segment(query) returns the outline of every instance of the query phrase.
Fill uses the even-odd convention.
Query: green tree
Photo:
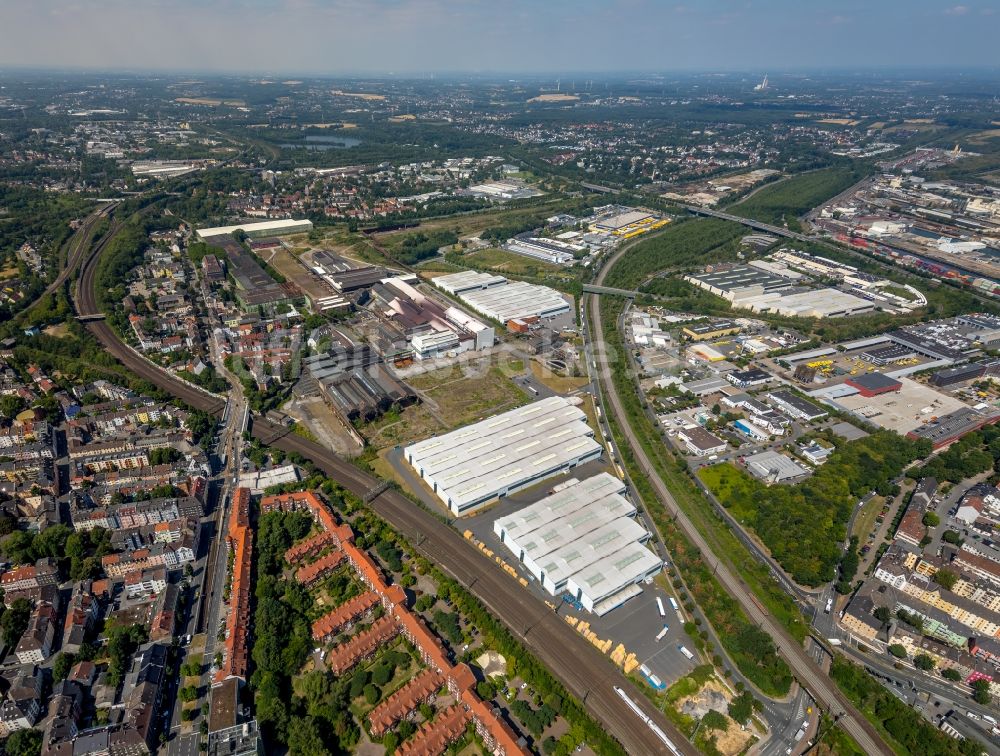
[[[984,706],[989,704],[991,700],[990,689],[990,682],[985,679],[977,679],[971,685],[973,692],[973,700],[977,703]]]
[[[945,569],[941,569],[936,572],[933,577],[934,581],[947,590],[952,590],[958,580],[958,576],[953,572]]]
[[[728,720],[724,715],[714,710],[710,709],[702,718],[701,723],[704,728],[708,730],[726,730],[728,726]]]
[[[74,655],[70,653],[60,652],[56,657],[53,663],[52,671],[54,683],[64,680],[71,670],[75,660]]]
[[[178,693],[180,700],[184,702],[190,702],[196,700],[198,697],[198,686],[190,685],[181,688]]]
[[[906,658],[907,654],[904,646],[900,644],[889,644],[888,649],[889,653],[897,658]]]
[[[932,511],[928,511],[923,515],[922,522],[925,526],[930,527],[937,527],[940,523],[940,517],[936,513]]]
[[[288,741],[289,753],[301,756],[325,756],[331,753],[331,750],[324,741],[320,721],[312,717],[295,717],[289,727],[289,737]]]
[[[375,705],[381,697],[381,690],[375,685],[369,684],[364,687],[364,697],[368,704]]]
[[[4,644],[10,648],[15,647],[29,624],[32,606],[28,599],[20,597],[13,601],[0,618],[0,626],[2,626]]]
[[[744,691],[730,701],[728,713],[732,719],[741,724],[746,724],[752,715],[754,710],[754,696],[748,691]]]
[[[960,672],[953,668],[946,668],[941,671],[942,677],[951,681],[956,682],[960,681],[963,678]]]
[[[24,410],[26,405],[24,401],[20,396],[14,395],[2,395],[0,398],[0,416],[9,420],[15,418],[17,414]]]
[[[929,671],[933,670],[936,664],[933,658],[926,654],[919,654],[914,657],[914,665],[919,669],[925,671]]]
[[[25,729],[13,732],[7,739],[4,744],[4,751],[7,756],[37,756],[41,753],[42,741],[42,735],[41,731],[33,729]]]

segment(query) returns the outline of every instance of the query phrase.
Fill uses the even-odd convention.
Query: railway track
[[[725,588],[740,604],[751,621],[770,635],[800,683],[806,687],[817,701],[834,715],[840,714],[839,723],[856,741],[866,754],[893,754],[892,750],[873,726],[854,706],[796,640],[764,610],[759,602],[728,564],[718,559],[705,539],[676,501],[653,465],[630,425],[623,405],[611,382],[611,373],[603,343],[603,326],[597,294],[587,294],[587,305],[590,325],[596,338],[602,341],[596,355],[597,371],[608,405],[606,409],[614,414],[637,463],[676,522],[700,552],[706,556],[707,562]],[[625,247],[608,260],[594,280],[599,287],[615,263],[629,249]]]
[[[694,755],[699,753],[672,724],[648,702],[636,686],[540,599],[520,586],[453,529],[391,487],[371,497],[367,505],[406,537],[415,549],[473,594],[505,624],[630,754],[654,754],[667,752],[660,737],[647,724],[651,723],[667,734],[680,753]],[[282,450],[300,454],[346,490],[363,499],[383,482],[317,443],[308,440],[261,416],[253,417],[252,434],[262,442]],[[129,370],[192,407],[219,416],[225,408],[225,399],[201,390],[146,360],[122,341],[107,322],[95,321],[85,324],[98,341]],[[99,256],[114,235],[110,232],[85,259],[74,304],[79,315],[92,315],[98,312],[95,284]],[[616,686],[626,691],[644,712],[646,720],[641,720],[615,691]]]
[[[28,305],[20,311],[28,312],[44,299],[58,290],[70,277],[77,269],[84,255],[89,249],[88,243],[95,226],[102,220],[110,216],[117,204],[110,203],[90,214],[66,243],[67,250],[65,263],[55,279],[47,286],[45,290]]]

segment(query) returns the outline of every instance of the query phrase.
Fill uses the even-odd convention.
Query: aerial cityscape
[[[689,7],[617,0],[493,5],[442,0],[150,3],[0,3],[0,331],[0,753],[8,756],[489,755],[1000,756],[1000,68],[1000,10],[991,3],[743,3],[715,0]]]

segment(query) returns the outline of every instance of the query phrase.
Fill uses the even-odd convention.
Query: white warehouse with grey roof
[[[485,316],[504,323],[513,319],[530,317],[551,318],[570,311],[570,303],[559,292],[549,287],[517,281],[509,281],[501,276],[471,271],[462,272],[435,277],[432,283],[441,289],[458,297],[470,307]]]
[[[517,512],[494,521],[494,533],[552,596],[567,592],[586,609],[599,615],[605,614],[641,592],[639,583],[663,569],[661,560],[644,545],[650,535],[634,518],[636,507],[624,497],[625,485],[615,477],[603,473],[584,480],[571,479],[561,484],[547,497]]]
[[[600,457],[603,450],[576,398],[551,397],[501,414],[445,434],[414,443],[403,449],[404,458],[455,516],[469,514],[496,499],[549,477]]]

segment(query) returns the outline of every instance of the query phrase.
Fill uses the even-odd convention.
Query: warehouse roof
[[[746,458],[745,462],[748,470],[758,477],[764,479],[772,477],[778,482],[807,474],[808,470],[800,465],[790,458],[772,450],[767,450]]]
[[[247,222],[234,225],[201,229],[196,232],[201,239],[227,234],[231,234],[238,229],[242,229],[246,233],[250,235],[265,233],[275,234],[300,232],[305,228],[312,228],[312,223],[307,219],[296,220],[292,219],[281,219],[256,222]]]
[[[458,295],[467,290],[480,289],[507,283],[507,279],[501,276],[473,271],[462,271],[462,272],[436,277],[433,282],[436,286],[447,292]]]
[[[811,419],[822,417],[828,414],[826,411],[814,403],[807,400],[788,390],[780,390],[769,393],[769,396],[778,403],[786,405],[793,408],[804,415],[806,418]]]
[[[583,534],[565,532],[559,548],[540,555],[531,550],[532,543],[525,547],[525,559],[530,559],[538,565],[548,581],[557,586],[579,573],[591,571],[602,559],[620,554],[632,544],[639,545],[640,541],[649,537],[647,532],[637,521],[627,518],[617,518]],[[548,548],[547,544],[537,546],[538,551]]]
[[[560,485],[559,489],[545,498],[509,516],[498,519],[494,524],[494,532],[505,532],[505,540],[510,539],[519,543],[526,535],[576,511],[593,505],[608,506],[623,504],[622,513],[634,513],[636,507],[621,496],[626,488],[624,483],[608,473],[603,473],[581,481],[573,477]]]
[[[604,448],[592,438],[594,434],[576,400],[552,397],[501,414],[446,434],[415,443],[403,449],[405,457],[452,510],[458,514],[475,505],[514,490],[530,482],[535,482],[586,459],[596,459]]]
[[[638,577],[648,574],[651,570],[659,568],[662,563],[660,559],[642,544],[633,541],[599,560],[588,568],[581,570],[568,579],[567,585],[568,591],[575,594],[579,590],[588,595],[595,603],[618,592],[622,587],[635,582]]]
[[[871,391],[886,390],[897,388],[901,385],[900,381],[883,374],[875,372],[870,372],[851,377],[845,382],[854,387]]]
[[[541,317],[549,317],[568,311],[570,306],[566,299],[557,291],[548,287],[519,281],[514,281],[499,285],[493,285],[486,289],[466,291],[458,295],[470,306],[486,316],[505,323],[512,319],[536,316]]]

